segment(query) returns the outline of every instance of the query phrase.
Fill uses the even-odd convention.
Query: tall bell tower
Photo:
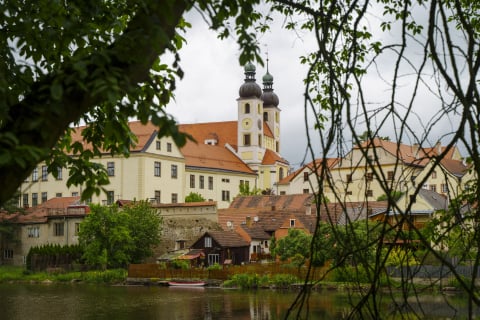
[[[247,63],[244,68],[245,74],[245,78],[244,82],[239,89],[239,98],[237,99],[238,107],[238,130],[237,135],[238,155],[244,162],[251,166],[253,170],[256,170],[255,166],[261,164],[265,151],[263,144],[263,114],[264,112],[262,96],[262,90],[256,82],[255,78],[256,68],[252,63]]]

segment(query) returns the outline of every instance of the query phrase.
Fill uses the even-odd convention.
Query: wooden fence
[[[128,270],[128,278],[145,278],[168,279],[206,279],[227,280],[235,274],[256,274],[260,276],[280,274],[289,274],[297,277],[302,280],[306,278],[307,274],[307,267],[296,268],[280,264],[274,263],[272,264],[252,264],[240,266],[233,265],[229,266],[225,266],[220,270],[209,270],[200,268],[182,269],[178,269],[166,268],[159,264],[130,264]],[[313,281],[317,281],[323,278],[326,268],[311,268],[309,279]]]

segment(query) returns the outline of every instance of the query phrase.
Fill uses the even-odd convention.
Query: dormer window
[[[295,227],[295,219],[290,219],[290,227]]]

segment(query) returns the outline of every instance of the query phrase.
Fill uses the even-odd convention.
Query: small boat
[[[176,287],[202,287],[206,285],[206,282],[204,281],[169,281],[168,284],[169,286]]]

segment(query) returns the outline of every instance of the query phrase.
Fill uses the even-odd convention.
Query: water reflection
[[[0,319],[16,320],[35,319],[41,320],[60,319],[129,319],[183,319],[187,320],[234,319],[266,320],[275,319],[283,319],[296,296],[296,293],[265,290],[249,292],[237,290],[225,290],[217,288],[180,288],[158,287],[115,287],[84,285],[56,285],[0,284]],[[421,314],[424,319],[466,318],[466,302],[461,296],[445,297],[447,296],[426,294],[419,297],[418,301],[412,300],[413,312]],[[308,310],[309,319],[341,319],[350,312],[350,296],[344,293],[330,292],[313,293],[304,311]],[[394,313],[395,307],[386,294],[382,303],[386,315]]]

